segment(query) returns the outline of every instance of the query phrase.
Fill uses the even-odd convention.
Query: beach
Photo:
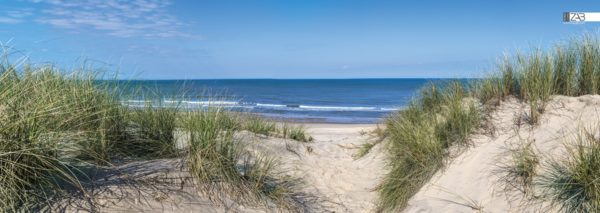
[[[0,68],[0,212],[352,212],[600,212],[600,84],[600,39],[585,34],[568,43],[557,43],[555,49],[519,54],[503,59],[494,74],[478,79],[288,79],[191,80],[188,85],[175,80],[138,80],[133,83],[102,79],[93,72],[66,73],[52,66],[4,63]],[[236,95],[218,95],[200,92],[206,88],[229,89]],[[181,86],[192,87],[189,93],[180,92]]]
[[[531,2],[490,1],[474,4],[470,1],[274,1],[78,0],[3,0],[0,9],[0,212],[92,212],[323,213],[552,212],[600,212],[600,35],[598,1]]]
[[[445,168],[437,172],[409,201],[403,212],[436,212],[441,209],[453,212],[470,212],[474,211],[495,212],[519,211],[532,212],[542,209],[554,212],[559,210],[550,208],[548,203],[527,203],[527,197],[507,185],[502,178],[504,166],[509,165],[512,159],[509,151],[525,140],[532,141],[536,152],[542,153],[540,161],[549,162],[559,156],[566,156],[571,143],[566,142],[576,137],[581,128],[587,127],[591,128],[599,122],[600,95],[578,97],[555,96],[549,103],[546,112],[539,125],[534,127],[515,122],[527,111],[527,106],[515,99],[510,99],[501,103],[491,116],[489,121],[495,133],[485,132],[474,133],[471,140],[472,146],[465,150],[457,149]],[[379,137],[374,134],[381,124],[286,123],[286,125],[303,126],[312,139],[309,143],[243,131],[236,133],[235,137],[246,145],[247,150],[257,156],[270,156],[279,160],[278,171],[302,180],[302,184],[295,188],[294,197],[300,211],[315,212],[377,212],[377,194],[376,188],[386,174],[384,145],[378,144],[362,157],[357,155],[362,144],[377,141]],[[240,204],[232,197],[217,201],[213,200],[206,194],[199,193],[190,175],[183,166],[183,159],[171,158],[132,162],[117,166],[113,172],[98,175],[96,185],[92,189],[94,202],[74,198],[64,200],[59,206],[69,212],[92,210],[106,212],[271,212],[287,211],[272,203],[261,206],[251,206]]]
[[[297,123],[306,127],[307,133],[313,138],[313,142],[303,143],[287,139],[259,135],[249,132],[241,132],[236,137],[248,144],[248,149],[276,158],[281,162],[280,171],[303,180],[298,192],[298,199],[307,211],[316,212],[375,212],[376,193],[375,188],[383,173],[384,157],[378,148],[373,149],[370,153],[360,158],[356,158],[357,150],[362,144],[375,139],[368,133],[377,128],[375,124],[345,124]],[[181,159],[157,159],[159,160],[140,161],[122,165],[115,169],[119,172],[107,174],[103,177],[99,177],[98,187],[91,191],[100,192],[94,195],[97,205],[92,208],[80,199],[65,201],[64,208],[73,211],[94,209],[104,212],[119,212],[123,211],[140,212],[276,212],[278,208],[274,206],[270,208],[245,206],[229,201],[213,203],[206,195],[198,193],[190,180],[190,175],[181,170]]]
[[[356,159],[357,148],[371,139],[369,135],[361,135],[361,132],[368,132],[374,129],[376,125],[368,124],[305,124],[308,132],[314,139],[312,143],[298,144],[294,142],[273,138],[266,140],[257,140],[258,144],[257,150],[267,150],[271,155],[279,157],[282,161],[284,170],[287,168],[296,175],[304,179],[307,193],[317,197],[311,205],[315,205],[324,211],[347,212],[369,212],[375,210],[376,193],[374,189],[383,173],[384,156],[380,155],[379,150],[375,150],[369,155]],[[295,152],[286,151],[286,144],[291,144]]]

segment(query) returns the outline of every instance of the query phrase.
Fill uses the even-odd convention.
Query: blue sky
[[[366,78],[413,77],[475,77],[490,70],[496,59],[504,53],[536,47],[546,47],[551,44],[585,32],[596,32],[600,24],[590,23],[575,25],[561,23],[561,14],[565,11],[600,11],[600,3],[591,0],[583,1],[432,1],[299,0],[295,1],[271,0],[254,1],[250,0],[181,1],[175,0],[83,0],[79,1],[57,0],[2,0],[0,7],[0,42],[17,49],[34,63],[52,62],[67,69],[85,62],[90,66],[110,71],[118,71],[120,78],[156,79],[227,78]]]

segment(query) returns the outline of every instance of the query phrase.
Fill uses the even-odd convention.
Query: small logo
[[[564,12],[562,15],[563,23],[567,23],[571,24],[575,23],[575,24],[579,23],[596,22],[600,22],[600,12]]]

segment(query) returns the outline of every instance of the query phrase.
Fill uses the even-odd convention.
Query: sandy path
[[[372,191],[382,174],[383,158],[377,147],[369,154],[360,159],[355,160],[353,156],[356,152],[355,147],[366,142],[370,138],[360,132],[374,129],[376,125],[320,124],[304,124],[315,141],[307,143],[271,137],[267,137],[246,132],[239,133],[237,137],[249,145],[249,149],[279,158],[283,172],[301,178],[304,182],[299,190],[309,196],[303,202],[308,207],[304,212],[373,212],[376,193]],[[108,212],[281,212],[276,208],[266,209],[262,207],[250,208],[227,201],[219,205],[210,202],[206,196],[199,195],[193,186],[189,185],[190,175],[186,172],[179,169],[180,159],[160,159],[156,160],[132,162],[118,167],[119,172],[102,174],[95,186],[90,190],[96,201],[92,204],[86,200],[76,197],[60,203],[57,207],[69,212],[87,212],[91,211]],[[182,178],[186,180],[183,184]]]
[[[369,139],[369,135],[361,135],[361,131],[369,131],[375,128],[375,125],[323,124],[306,124],[309,133],[315,140],[309,143],[300,143],[293,141],[271,138],[259,141],[261,149],[269,150],[271,154],[278,156],[285,165],[287,170],[291,171],[306,181],[306,191],[318,196],[324,211],[347,212],[373,212],[376,194],[373,190],[383,173],[383,167],[384,159],[377,146],[367,155],[359,159],[353,159],[356,152],[355,147],[364,143]],[[289,146],[294,146],[297,154],[286,150],[286,142]]]
[[[367,136],[361,136],[359,131],[372,130],[373,126],[358,125],[354,126],[329,126],[318,125],[312,126],[308,129],[315,139],[314,149],[313,154],[306,155],[304,166],[309,169],[307,173],[313,181],[313,186],[320,190],[326,197],[341,205],[341,210],[345,210],[349,212],[368,212],[374,209],[374,202],[377,194],[372,190],[379,183],[379,179],[383,174],[383,155],[380,154],[379,145],[368,155],[356,160],[352,156],[356,154],[356,149],[348,149],[344,147],[354,147],[363,143],[367,140]]]

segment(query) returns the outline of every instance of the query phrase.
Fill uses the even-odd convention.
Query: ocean
[[[272,119],[300,122],[343,123],[376,123],[390,113],[405,107],[422,86],[428,83],[438,83],[448,79],[301,79],[286,80],[272,79],[241,79],[239,80],[145,80],[119,81],[120,84],[125,84],[130,88],[141,88],[146,94],[151,93],[162,97],[162,106],[167,106],[177,103],[179,107],[188,108],[205,107],[209,105],[218,106],[232,110],[256,113]],[[145,104],[143,96],[129,96],[121,102],[133,107]]]

